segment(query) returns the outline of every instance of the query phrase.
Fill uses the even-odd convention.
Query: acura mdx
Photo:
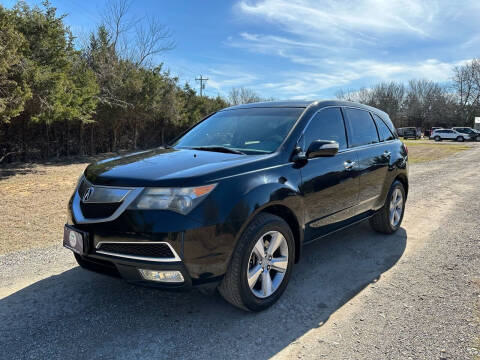
[[[119,276],[132,283],[152,285],[167,288],[185,288],[198,285],[218,287],[220,294],[233,305],[251,311],[259,311],[272,305],[283,293],[289,281],[295,263],[301,259],[303,245],[368,218],[373,229],[388,235],[398,230],[403,218],[408,191],[407,149],[399,139],[388,115],[378,109],[355,103],[339,101],[290,101],[258,103],[234,106],[214,113],[192,127],[166,146],[100,161],[89,165],[81,176],[70,200],[68,222],[65,226],[63,245],[73,251],[79,265],[87,269]]]

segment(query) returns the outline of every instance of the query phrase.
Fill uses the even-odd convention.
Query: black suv
[[[402,222],[408,189],[407,149],[398,138],[394,127],[387,114],[377,109],[359,104],[339,101],[322,101],[310,102],[292,101],[259,103],[231,107],[214,113],[178,137],[171,145],[97,162],[86,168],[69,203],[69,219],[64,230],[64,245],[74,251],[78,263],[84,268],[120,276],[130,282],[173,288],[204,284],[217,285],[224,298],[234,305],[247,310],[259,311],[273,304],[286,288],[294,265],[301,257],[301,246],[368,217],[374,230],[388,234],[395,232]]]

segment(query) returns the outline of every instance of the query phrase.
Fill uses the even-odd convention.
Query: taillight
[[[406,155],[408,155],[408,148],[404,143],[405,152],[406,150]]]

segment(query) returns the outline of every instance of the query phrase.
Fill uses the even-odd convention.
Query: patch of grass
[[[461,144],[450,142],[437,142],[417,140],[404,140],[405,145],[408,147],[409,155],[409,163],[419,163],[437,160],[447,157],[462,151],[470,149],[473,146],[470,144]]]
[[[31,164],[20,166],[7,166],[0,169],[0,254],[25,249],[61,243],[63,235],[63,226],[67,219],[67,204],[79,177],[87,164],[82,163],[64,164]]]

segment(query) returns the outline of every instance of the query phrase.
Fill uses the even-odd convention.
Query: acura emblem
[[[94,189],[93,187],[89,187],[84,194],[82,200],[84,201],[82,202],[87,202],[90,197],[93,193]]]

